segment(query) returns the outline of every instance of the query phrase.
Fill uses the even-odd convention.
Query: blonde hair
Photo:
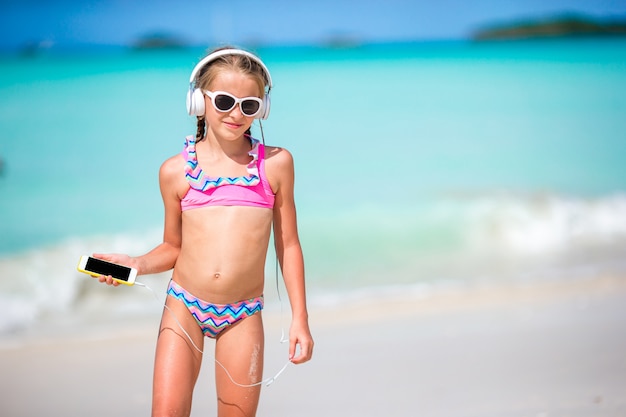
[[[210,86],[218,75],[223,72],[228,71],[238,72],[255,80],[259,87],[259,98],[263,98],[265,94],[265,90],[269,83],[265,71],[259,63],[246,55],[236,54],[227,54],[219,57],[205,65],[199,72],[196,78],[195,87],[205,90],[209,90]],[[196,141],[200,141],[204,138],[205,132],[205,115],[197,116],[197,126]],[[231,47],[222,47],[211,52],[211,53],[226,49],[231,49]],[[250,135],[250,128],[245,132]]]

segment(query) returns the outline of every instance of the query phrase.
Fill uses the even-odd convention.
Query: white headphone
[[[270,93],[272,86],[272,80],[268,69],[262,61],[258,57],[251,53],[240,49],[223,49],[212,53],[205,57],[196,65],[191,74],[189,82],[189,89],[186,102],[189,115],[202,116],[205,114],[205,104],[204,95],[201,89],[195,87],[197,74],[204,66],[220,57],[227,55],[240,55],[248,57],[260,65],[264,72],[267,82],[266,89],[263,99],[262,109],[255,118],[264,120],[268,118],[270,110]]]

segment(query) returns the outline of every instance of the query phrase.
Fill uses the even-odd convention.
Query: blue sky
[[[57,45],[68,45],[80,43],[112,45],[129,44],[146,33],[163,32],[174,35],[194,44],[258,42],[276,44],[303,44],[324,41],[334,34],[373,42],[465,38],[476,28],[489,23],[555,15],[566,12],[584,13],[596,17],[626,17],[626,0],[421,0],[417,1],[403,0],[326,0],[308,1],[286,0],[155,0],[148,1],[127,0],[0,0],[0,48],[14,48],[29,42],[48,41]]]

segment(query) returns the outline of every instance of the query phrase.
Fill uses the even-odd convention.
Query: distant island
[[[500,24],[488,26],[477,30],[471,35],[471,39],[476,41],[495,40],[513,40],[557,38],[566,37],[603,37],[626,36],[626,18],[621,20],[601,21],[592,19],[584,16],[569,15],[554,18],[520,21],[507,24]]]
[[[132,45],[133,49],[143,50],[148,49],[178,49],[186,47],[186,43],[176,36],[162,32],[155,32],[143,36],[136,40]]]

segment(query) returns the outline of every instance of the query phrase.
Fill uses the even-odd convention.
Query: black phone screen
[[[88,257],[85,267],[85,270],[96,273],[102,275],[109,275],[119,280],[128,281],[130,275],[131,269],[127,267],[110,263],[110,262],[105,261],[90,257]]]

